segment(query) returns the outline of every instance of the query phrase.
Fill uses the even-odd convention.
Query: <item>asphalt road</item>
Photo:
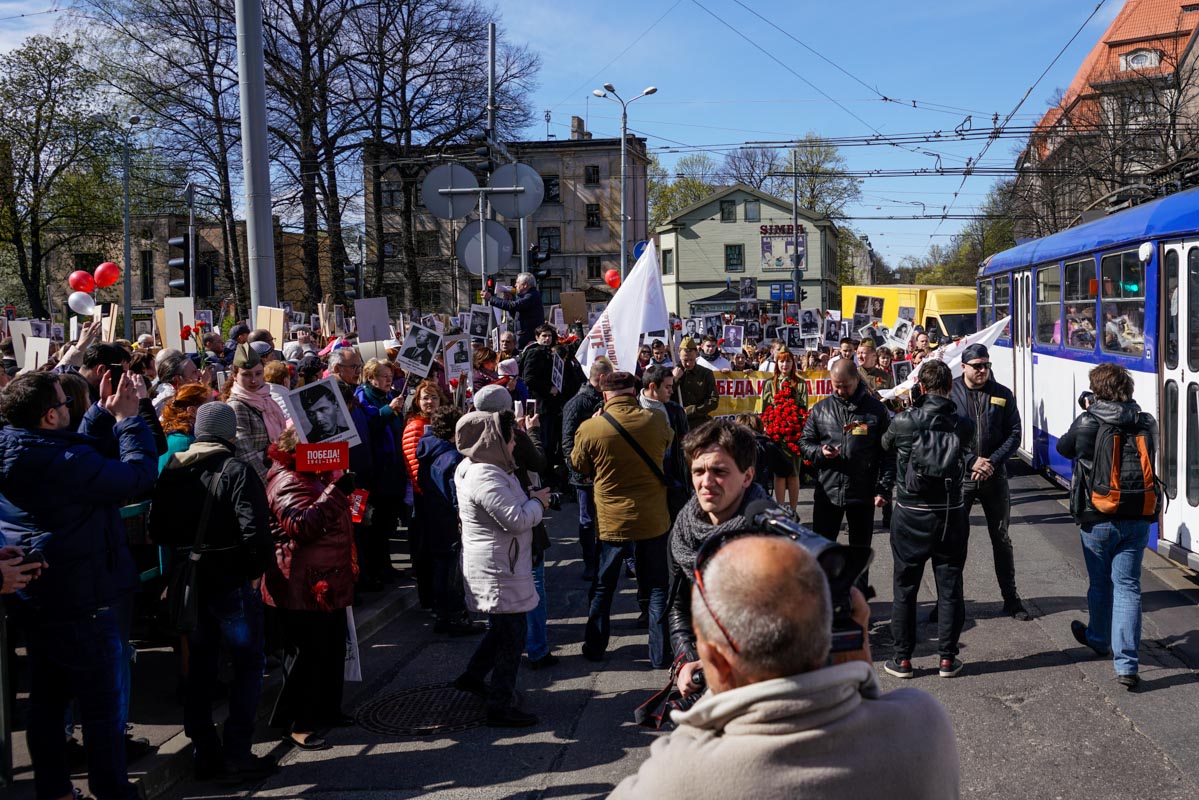
[[[1070,637],[1069,620],[1085,617],[1086,576],[1076,531],[1065,512],[1064,495],[1035,474],[1013,477],[1012,535],[1017,553],[1017,581],[1034,620],[1020,623],[1003,615],[982,518],[977,511],[966,577],[967,623],[962,639],[965,670],[952,681],[935,676],[935,626],[923,625],[915,662],[919,676],[908,683],[934,694],[949,710],[956,728],[964,796],[1018,798],[1199,798],[1199,687],[1198,580],[1174,565],[1148,553],[1144,573],[1145,612],[1141,691],[1131,694],[1115,682],[1110,659],[1094,659]],[[383,735],[356,726],[331,732],[331,750],[314,753],[287,751],[280,773],[248,792],[234,792],[209,784],[184,783],[171,793],[172,798],[252,797],[493,799],[602,797],[644,760],[655,734],[632,725],[632,709],[665,682],[665,672],[648,668],[645,631],[634,628],[637,609],[632,582],[627,580],[614,608],[614,634],[608,662],[598,666],[581,658],[579,646],[587,598],[574,535],[576,506],[567,504],[550,526],[557,542],[549,554],[550,635],[562,663],[539,673],[522,668],[519,682],[526,709],[541,716],[541,725],[524,731],[499,731],[482,727],[418,737]],[[347,685],[346,709],[352,710],[395,692],[445,683],[460,673],[476,641],[435,636],[427,613],[412,609],[381,630],[363,651],[365,682]],[[872,605],[872,642],[877,667],[889,655],[890,555],[886,534],[879,529],[872,578],[880,593]],[[934,595],[928,574],[921,593],[922,619]],[[901,683],[883,674],[884,689]],[[416,708],[413,698],[393,708]],[[866,745],[903,747],[902,741]]]

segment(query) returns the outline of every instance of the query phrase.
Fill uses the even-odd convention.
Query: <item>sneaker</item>
[[[1031,616],[1024,606],[1019,598],[1004,602],[1003,609],[1004,613],[1019,621],[1027,621],[1031,620]]]
[[[1086,633],[1087,629],[1087,625],[1078,620],[1073,620],[1070,625],[1071,632],[1076,641],[1094,652],[1097,656],[1108,656],[1110,651],[1105,648],[1098,647],[1090,642]]]
[[[453,683],[454,688],[463,692],[475,695],[481,698],[486,698],[488,693],[488,686],[485,680],[463,673]]]
[[[883,666],[884,671],[890,675],[897,678],[906,679],[914,677],[914,672],[910,659],[904,659],[898,660],[892,659],[885,662]]]
[[[938,675],[942,678],[951,678],[956,676],[963,669],[964,665],[962,661],[956,658],[941,658],[939,665],[939,670]]]
[[[1123,674],[1117,675],[1117,682],[1125,687],[1128,691],[1132,692],[1138,688],[1140,681],[1138,674],[1134,673],[1129,674]]]

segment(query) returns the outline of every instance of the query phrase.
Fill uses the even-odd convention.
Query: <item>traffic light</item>
[[[529,261],[530,265],[537,266],[542,265],[552,257],[553,253],[552,248],[547,248],[545,252],[541,252],[539,243],[531,243],[529,246]]]
[[[352,264],[346,264],[344,267],[344,283],[345,287],[344,294],[347,299],[358,299],[358,285],[359,269],[358,265]]]
[[[215,294],[214,289],[216,264],[214,259],[204,258],[200,256],[215,256],[211,253],[197,254],[196,277],[196,298],[210,297]]]
[[[477,173],[490,175],[495,169],[496,165],[488,141],[490,134],[489,130],[485,129],[480,133],[471,135],[470,140],[475,146],[472,154],[479,160],[470,166]]]
[[[169,249],[181,249],[181,255],[168,259],[168,275],[173,276],[175,271],[179,270],[179,277],[170,277],[168,284],[170,290],[179,290],[179,296],[192,296],[192,291],[190,271],[190,244],[188,235],[174,236],[168,240]]]

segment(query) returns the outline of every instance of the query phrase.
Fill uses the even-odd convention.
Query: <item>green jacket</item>
[[[676,395],[688,418],[689,428],[693,430],[709,420],[711,414],[717,407],[719,401],[714,373],[706,367],[696,364],[692,369],[684,371],[680,378],[676,378]]]
[[[603,417],[592,417],[579,424],[571,454],[572,467],[577,473],[593,478],[597,519],[597,534],[602,541],[616,542],[651,539],[666,534],[671,526],[666,487],[615,428]],[[666,417],[657,412],[641,408],[635,395],[614,397],[604,403],[604,411],[611,415],[641,447],[652,461],[661,469],[673,434]]]

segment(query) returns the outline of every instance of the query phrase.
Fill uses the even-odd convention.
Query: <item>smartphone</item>
[[[23,566],[33,564],[37,564],[41,565],[45,564],[45,557],[41,551],[35,549],[26,551],[17,566]]]
[[[525,416],[533,416],[537,414],[537,401],[534,399],[525,400]]]
[[[123,364],[108,364],[108,370],[111,376],[111,386],[113,391],[116,391],[118,387],[124,371],[124,368]]]

